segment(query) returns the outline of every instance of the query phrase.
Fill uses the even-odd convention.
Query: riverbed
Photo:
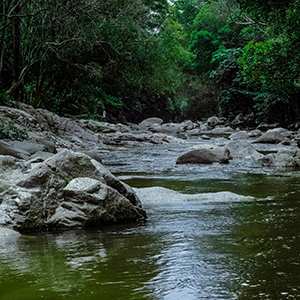
[[[68,299],[123,299],[176,300],[223,299],[300,299],[300,178],[298,169],[283,170],[262,168],[256,161],[235,159],[224,165],[175,165],[176,158],[198,142],[196,138],[179,144],[121,147],[102,151],[103,163],[120,179],[135,188],[137,192],[148,196],[143,204],[149,219],[143,223],[109,227],[102,229],[23,235],[17,239],[2,236],[0,247],[0,300]],[[219,144],[224,142],[223,138],[215,138],[212,143]]]

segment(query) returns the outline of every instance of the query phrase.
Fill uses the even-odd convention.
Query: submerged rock
[[[199,194],[183,194],[176,191],[161,187],[151,187],[149,188],[140,188],[135,190],[142,202],[143,206],[146,206],[150,204],[161,203],[171,203],[185,201],[202,201],[203,203],[216,202],[230,202],[245,201],[249,201],[254,199],[254,197],[240,195],[230,192],[203,193]]]

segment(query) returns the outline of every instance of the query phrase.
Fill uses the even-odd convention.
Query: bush
[[[26,131],[19,128],[11,121],[9,120],[3,119],[1,120],[0,121],[0,139],[20,140],[26,140],[28,139],[28,135]]]

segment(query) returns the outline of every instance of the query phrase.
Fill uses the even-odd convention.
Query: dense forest
[[[232,121],[239,114],[243,117],[248,126],[255,126],[262,121],[297,127],[300,122],[300,109],[297,104],[300,96],[300,0],[270,0],[266,1],[254,0],[177,0],[172,2],[163,0],[1,0],[0,29],[0,104],[13,106],[22,101],[37,108],[46,108],[61,115],[115,122],[138,122],[147,117],[154,116],[162,117],[166,121],[177,121],[185,119],[200,120],[216,114]]]

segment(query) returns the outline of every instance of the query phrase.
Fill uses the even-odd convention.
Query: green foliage
[[[5,90],[1,90],[3,91],[0,91],[0,105],[3,105],[11,107],[18,108],[18,104],[15,100],[14,102],[14,98],[9,95]]]
[[[245,52],[239,61],[248,83],[257,89],[260,88],[263,90],[271,90],[283,95],[289,95],[299,89],[298,82],[299,82],[300,56],[297,50],[290,47],[289,41],[279,38],[271,39],[264,42],[254,43],[256,42],[250,42],[245,48]]]
[[[209,79],[207,75],[200,76],[192,75],[187,73],[182,76],[181,80],[181,84],[177,90],[175,96],[175,106],[179,107],[182,113],[182,118],[185,119],[200,120],[204,118],[207,118],[218,113],[218,103],[219,87],[213,80]]]
[[[239,72],[237,63],[238,59],[239,59],[243,52],[242,48],[232,48],[228,49],[223,46],[222,48],[222,45],[219,49],[212,54],[212,58],[211,62],[213,63],[217,63],[217,66],[218,65],[216,69],[211,71],[210,73],[210,77],[215,79],[220,83],[223,85],[227,83],[227,84],[233,82],[238,75],[237,72]]]
[[[217,50],[219,46],[219,42],[214,35],[214,34],[206,30],[201,30],[199,31],[194,31],[191,36],[190,49],[195,54],[195,58],[189,67],[193,73],[199,74],[206,73],[210,70],[211,66],[211,54]]]
[[[177,0],[172,5],[166,0],[110,0],[106,1],[90,0],[72,0],[68,1],[48,0],[4,0],[0,9],[0,54],[0,104],[13,105],[12,100],[21,100],[36,107],[43,107],[64,115],[102,120],[105,112],[107,121],[138,121],[149,116],[159,116],[167,119],[173,116],[198,119],[220,112],[225,116],[235,116],[238,112],[272,116],[277,108],[286,114],[293,110],[283,109],[284,105],[297,109],[296,100],[300,94],[300,55],[298,50],[300,45],[300,0],[281,1],[277,0],[262,1],[258,0]]]
[[[269,93],[265,92],[266,93],[257,93],[255,97],[254,98],[254,103],[255,101],[254,107],[257,112],[257,115],[261,117],[265,120],[268,120],[272,118],[272,114],[274,117],[274,113],[276,113],[276,110],[280,109],[288,104],[288,100],[285,98],[281,97],[277,94],[273,93]]]
[[[249,90],[246,82],[239,68],[238,61],[243,52],[243,48],[235,48],[227,49],[224,47],[220,47],[213,55],[212,61],[217,62],[218,67],[210,73],[210,77],[215,79],[220,86],[221,90],[219,96],[219,100],[220,114],[225,117],[229,118],[229,120],[233,120],[240,113],[247,115],[251,114],[255,111],[253,107],[254,103],[253,100],[254,93]]]
[[[9,103],[10,99],[10,97],[3,89],[0,93],[0,104],[8,105],[6,104]]]
[[[204,2],[201,2],[197,0],[178,0],[174,2],[174,6],[176,9],[176,18],[177,18],[179,23],[180,23],[187,33],[190,33],[192,29],[193,23],[201,7],[203,6]]]
[[[10,120],[2,119],[0,121],[0,139],[20,140],[24,140],[28,139],[28,135],[26,131],[23,130],[18,127],[12,122]]]
[[[36,107],[44,107],[65,114],[86,114],[96,118],[105,110],[110,109],[115,112],[120,109],[131,109],[131,102],[138,103],[147,97],[154,98],[174,91],[178,83],[182,66],[191,56],[184,46],[186,35],[176,20],[167,0],[115,0],[103,1],[73,0],[65,2],[54,0],[38,0],[33,2],[12,0],[12,5],[3,5],[3,15],[10,13],[18,15],[18,36],[12,34],[16,31],[15,25],[9,22],[9,18],[0,20],[2,26],[7,25],[7,31],[0,31],[4,40],[4,68],[0,68],[3,87],[15,98],[22,89],[23,100]],[[15,45],[20,45],[20,51],[16,54]],[[144,103],[139,103],[145,108]]]
[[[296,103],[300,93],[300,59],[299,48],[300,44],[299,40],[300,34],[299,26],[300,22],[300,4],[298,0],[281,1],[273,0],[267,1],[245,0],[240,0],[243,9],[248,12],[258,25],[266,21],[268,25],[264,40],[257,41],[253,40],[244,48],[244,54],[239,60],[242,71],[250,87],[254,88],[256,92],[255,103],[255,108],[261,116],[277,118],[286,123],[287,118],[289,118],[289,122],[293,122],[300,114]]]
[[[228,49],[233,48],[239,45],[241,39],[239,35],[241,28],[233,22],[227,5],[231,4],[223,1],[213,1],[204,4],[195,18],[193,26],[193,30],[190,36],[189,49],[195,55],[194,59],[188,67],[191,72],[195,74],[203,74],[208,73],[218,67],[216,60],[212,60],[212,54],[219,49],[227,48]]]
[[[62,180],[61,184],[62,188],[64,188],[73,180],[72,176],[66,175],[66,177]]]

